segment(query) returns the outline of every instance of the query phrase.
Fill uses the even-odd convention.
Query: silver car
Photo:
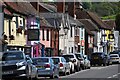
[[[64,75],[68,74],[66,73],[70,74],[70,64],[66,62],[65,58],[63,57],[54,57],[52,58],[54,62],[54,63],[58,65],[59,67],[59,73],[62,73]]]
[[[86,69],[90,69],[91,65],[90,67],[90,60],[89,60],[87,55],[84,55],[85,67]]]
[[[58,78],[59,76],[59,67],[55,65],[53,59],[50,57],[37,57],[32,59],[34,64],[36,65],[37,69],[37,78],[41,77],[45,77],[56,78],[54,77]]]
[[[74,70],[76,71],[80,71],[81,70],[80,67],[80,62],[77,58],[74,53],[69,53],[71,54],[65,54],[61,56],[64,57],[68,57],[70,60],[70,62],[71,60],[74,65]]]
[[[118,54],[110,54],[110,56],[112,63],[120,63],[120,58]]]

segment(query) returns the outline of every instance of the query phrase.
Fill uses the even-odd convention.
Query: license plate
[[[94,57],[94,59],[98,59],[98,57]]]
[[[42,66],[37,66],[37,68],[45,68]]]
[[[13,74],[13,71],[6,71],[8,72],[3,72],[3,74]]]

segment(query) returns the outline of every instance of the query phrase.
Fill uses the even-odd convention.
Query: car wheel
[[[54,77],[54,75],[52,75],[51,74],[50,79],[53,79]]]
[[[106,66],[106,63],[103,63],[103,66]]]
[[[71,75],[73,72],[73,71],[71,66],[70,73]]]
[[[27,65],[26,71],[26,75],[25,80],[31,80],[30,74],[28,66]]]

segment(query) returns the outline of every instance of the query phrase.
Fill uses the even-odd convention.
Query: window
[[[48,42],[49,40],[49,30],[47,28],[47,32],[45,33],[47,33],[46,38]]]
[[[44,28],[42,31],[42,39],[45,40],[44,33]]]
[[[73,46],[72,48],[72,54],[73,52]]]
[[[71,28],[71,36],[72,38],[72,33],[73,29],[72,31],[72,25]]]

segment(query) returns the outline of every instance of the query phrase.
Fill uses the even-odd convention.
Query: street
[[[120,74],[119,70],[120,64],[112,64],[114,65],[106,66],[107,67],[101,66],[91,67],[91,69],[82,70],[78,72],[76,72],[72,74],[64,76],[60,76],[60,80],[66,80],[67,79],[72,80],[76,79],[83,80],[107,80],[105,79],[110,80],[120,80]],[[47,79],[47,80],[50,78],[41,78],[38,80],[42,80]]]
[[[91,69],[83,70],[70,75],[61,77],[62,78],[116,78],[120,77],[120,72],[118,72],[118,66],[120,66],[120,65],[109,65],[111,66],[102,67],[104,66],[100,67],[102,66],[98,67],[100,66],[95,67],[91,67]]]

